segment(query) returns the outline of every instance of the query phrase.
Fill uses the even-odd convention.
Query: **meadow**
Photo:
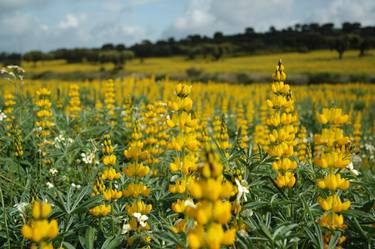
[[[129,72],[172,73],[194,67],[210,72],[239,72],[250,71],[268,75],[269,83],[233,84],[222,82],[181,82],[168,79],[159,80],[154,77],[137,78],[131,76],[115,80],[65,81],[24,79],[22,69],[11,67],[2,69],[0,105],[0,248],[66,249],[159,248],[338,248],[375,248],[375,85],[366,83],[289,85],[287,76],[307,72],[324,72],[328,70],[340,74],[373,74],[375,57],[358,58],[354,52],[348,52],[342,61],[336,60],[334,52],[322,51],[304,55],[293,53],[282,55],[286,70],[281,62],[275,65],[281,55],[262,55],[251,57],[228,58],[217,62],[187,61],[183,58],[161,59],[147,59],[143,64],[133,60],[125,66]],[[54,61],[35,67],[25,64],[26,71],[49,70],[64,73],[76,70],[98,70],[97,65],[72,65]]]
[[[374,50],[370,50],[367,56],[363,57],[358,57],[358,51],[349,51],[345,53],[343,59],[339,60],[335,51],[323,50],[306,53],[279,53],[254,55],[250,56],[229,57],[216,61],[209,59],[198,58],[193,60],[189,60],[183,57],[147,58],[142,63],[138,58],[127,62],[123,69],[126,74],[151,75],[182,76],[186,75],[190,69],[199,73],[198,74],[222,75],[229,74],[247,74],[256,81],[266,82],[269,77],[269,71],[272,71],[275,62],[282,58],[284,62],[288,64],[288,71],[293,79],[297,78],[300,84],[303,76],[327,74],[325,83],[330,83],[340,77],[344,77],[345,82],[362,81],[364,78],[371,81],[375,79],[374,71],[375,65],[375,61]],[[40,74],[44,72],[50,72],[60,74],[75,73],[79,72],[84,73],[90,73],[113,70],[114,65],[107,63],[101,64],[79,63],[75,63],[69,64],[62,60],[39,62],[35,65],[24,61],[23,66],[28,74]]]

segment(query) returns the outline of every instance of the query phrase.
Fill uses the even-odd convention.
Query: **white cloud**
[[[123,33],[127,36],[141,36],[145,35],[145,29],[143,27],[137,26],[123,26],[122,29]]]
[[[165,29],[162,35],[164,38],[172,36],[176,36],[179,38],[185,37],[190,34],[196,34],[211,35],[216,31],[222,31],[227,34],[234,33],[243,32],[246,27],[253,27],[257,31],[267,31],[271,25],[279,29],[291,26],[297,23],[316,22],[320,23],[333,22],[340,27],[342,22],[348,21],[351,22],[358,21],[365,25],[375,25],[375,0],[313,0],[315,1],[307,0],[188,0],[184,13],[173,22],[170,26]]]
[[[49,29],[48,25],[44,24],[43,25],[42,23],[41,28],[43,31],[48,31]]]
[[[216,31],[223,31],[226,33],[232,33],[241,32],[247,27],[251,26],[261,30],[267,30],[271,22],[278,26],[282,26],[286,24],[292,9],[293,0],[243,0],[189,0],[188,4],[182,16],[178,17],[172,25],[165,30],[164,36],[176,35],[180,37],[195,33],[211,35]]]
[[[333,0],[328,3],[326,3],[325,7],[313,10],[311,15],[308,20],[323,22],[331,22],[335,23],[339,25],[343,22],[348,21],[356,21],[360,22],[364,25],[375,25],[375,0],[355,0],[357,1],[349,0]]]
[[[79,22],[78,18],[75,15],[71,14],[67,14],[64,19],[59,22],[59,27],[63,29],[76,28],[79,26]]]

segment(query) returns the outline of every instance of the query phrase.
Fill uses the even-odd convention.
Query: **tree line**
[[[212,37],[195,34],[179,40],[171,38],[154,42],[147,40],[140,42],[128,47],[123,44],[116,44],[108,43],[99,48],[89,48],[57,49],[49,52],[35,51],[30,51],[23,54],[11,53],[0,53],[0,61],[4,64],[18,64],[23,60],[35,63],[42,61],[60,59],[65,60],[69,63],[89,62],[90,63],[113,63],[116,68],[121,68],[129,59],[138,58],[142,62],[149,57],[155,57],[184,56],[190,60],[198,58],[203,58],[209,60],[220,60],[224,55],[231,56],[236,56],[252,54],[282,52],[307,52],[322,49],[329,49],[337,51],[339,60],[343,58],[345,52],[349,49],[355,49],[359,51],[358,56],[364,56],[369,49],[375,47],[375,26],[363,26],[357,22],[352,23],[346,22],[339,27],[335,27],[334,23],[328,23],[320,24],[316,23],[304,24],[299,24],[279,30],[271,26],[267,32],[257,32],[251,27],[246,28],[243,33],[226,35],[219,31],[214,33]]]

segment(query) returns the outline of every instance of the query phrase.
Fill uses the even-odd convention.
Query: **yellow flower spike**
[[[213,210],[213,216],[216,221],[221,224],[226,224],[230,221],[231,215],[231,206],[230,202],[226,201],[227,202],[217,201],[214,203]]]
[[[203,196],[212,201],[214,201],[218,199],[221,193],[222,189],[221,181],[219,180],[215,180],[211,178],[208,179],[200,184],[203,191]]]
[[[193,197],[197,199],[201,198],[203,194],[203,192],[200,184],[197,182],[193,180],[189,182],[188,187],[189,192],[192,196]]]
[[[198,225],[199,226],[197,226],[189,232],[187,238],[189,247],[193,249],[197,249],[202,247],[204,244],[205,236],[203,227]]]
[[[219,249],[223,239],[224,233],[223,229],[221,225],[216,223],[212,223],[209,227],[207,231],[206,239],[208,247],[211,249]]]

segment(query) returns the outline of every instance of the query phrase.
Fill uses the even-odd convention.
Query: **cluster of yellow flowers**
[[[278,187],[281,188],[287,187],[292,188],[296,181],[293,171],[297,168],[297,163],[293,158],[294,154],[294,147],[296,144],[295,136],[296,138],[297,129],[296,125],[298,118],[294,110],[294,100],[289,85],[285,83],[286,77],[283,65],[280,60],[275,72],[272,76],[274,82],[272,85],[272,90],[273,94],[271,98],[267,100],[268,107],[270,108],[270,115],[267,121],[270,131],[269,138],[270,142],[270,146],[268,150],[268,153],[276,158],[271,167],[277,172],[277,176],[275,182]]]
[[[232,145],[231,144],[229,140],[229,136],[226,122],[225,121],[225,117],[223,114],[220,118],[220,116],[215,116],[213,122],[212,121],[213,131],[213,136],[217,142],[220,149],[222,149],[227,155],[228,153],[228,149],[230,149]]]
[[[232,245],[236,237],[236,229],[229,226],[231,219],[231,214],[232,206],[229,198],[236,194],[236,188],[230,182],[225,180],[222,173],[223,168],[215,151],[207,144],[207,148],[203,151],[204,155],[204,161],[202,166],[200,167],[199,176],[195,178],[191,178],[188,185],[188,191],[193,200],[187,200],[183,203],[181,203],[180,210],[185,212],[187,217],[194,220],[194,226],[188,230],[187,239],[190,248],[201,248],[206,247],[212,249],[218,249],[223,245]]]
[[[166,149],[168,135],[167,131],[168,127],[166,123],[167,115],[167,108],[165,103],[161,101],[157,101],[156,103],[150,103],[146,106],[145,110],[142,114],[144,127],[143,132],[145,136],[143,140],[144,144],[144,148],[147,155],[146,162],[153,171],[153,175],[157,175],[157,170],[154,166],[160,162],[160,159]]]
[[[358,112],[355,117],[355,120],[353,126],[353,143],[356,154],[360,152],[361,141],[362,131],[362,123],[361,125],[362,117],[362,113],[360,112]]]
[[[14,117],[14,107],[16,104],[15,98],[13,94],[9,93],[8,93],[4,95],[4,107],[3,111],[6,116],[5,120],[6,124],[5,127],[7,130],[11,130],[12,128]]]
[[[269,147],[269,129],[267,125],[267,117],[268,113],[267,110],[267,105],[263,104],[260,109],[260,122],[256,125],[255,126],[253,136],[253,144],[261,146],[265,151],[268,151]],[[254,150],[256,152],[258,151],[258,147],[256,146],[255,145]]]
[[[80,89],[78,85],[76,84],[74,84],[70,86],[68,96],[70,97],[68,105],[66,109],[67,115],[69,117],[73,119],[76,119],[80,117],[81,109],[80,93]]]
[[[297,155],[300,162],[304,162],[308,161],[311,157],[310,153],[311,151],[312,150],[308,147],[307,138],[307,131],[305,127],[303,126],[301,126],[297,135],[298,140],[297,149]]]
[[[178,84],[176,88],[177,101],[170,101],[168,104],[172,112],[170,119],[166,120],[168,125],[171,129],[171,140],[167,148],[176,152],[176,156],[173,162],[169,166],[169,168],[172,173],[176,173],[180,172],[182,175],[182,179],[175,179],[175,183],[169,186],[169,191],[173,193],[178,193],[183,194],[186,190],[186,184],[187,176],[197,169],[197,162],[198,158],[196,153],[198,149],[199,143],[197,136],[198,120],[192,117],[191,111],[193,103],[189,95],[192,87],[184,84]]]
[[[174,152],[175,156],[173,162],[170,163],[169,168],[170,172],[173,174],[171,183],[169,185],[169,192],[181,196],[176,202],[172,203],[172,210],[177,213],[183,213],[184,202],[188,199],[187,185],[190,180],[190,176],[198,169],[198,158],[197,151],[200,143],[198,139],[199,135],[198,133],[199,125],[198,120],[192,117],[193,102],[189,96],[191,93],[191,86],[184,84],[178,84],[175,89],[176,101],[170,101],[168,104],[172,116],[167,120],[167,124],[170,128],[170,138],[171,140],[168,146],[168,149]],[[180,219],[175,222],[175,226],[171,229],[177,232],[184,232],[186,224],[186,219]]]
[[[102,195],[104,200],[110,203],[108,204],[102,204],[93,208],[89,210],[90,214],[94,216],[107,216],[111,211],[111,207],[110,202],[118,200],[122,197],[122,192],[116,188],[116,183],[121,177],[120,173],[117,171],[116,166],[117,158],[113,151],[114,150],[112,144],[111,139],[109,134],[105,134],[104,137],[102,149],[103,156],[102,158],[102,162],[105,168],[101,172],[98,177],[93,187],[93,191],[92,196]]]
[[[241,149],[247,149],[249,145],[248,128],[249,127],[247,118],[245,116],[245,112],[243,107],[241,104],[237,106],[236,113],[236,121],[237,129],[239,133],[238,139],[237,143]]]
[[[129,245],[132,245],[136,239],[140,237],[138,233],[148,231],[151,227],[147,220],[148,219],[147,215],[152,211],[152,204],[146,204],[143,200],[150,195],[151,190],[143,183],[142,179],[150,174],[150,167],[146,165],[146,159],[148,158],[149,152],[145,150],[141,128],[138,122],[134,126],[133,132],[131,135],[132,140],[130,142],[128,148],[124,150],[123,154],[129,162],[127,164],[123,169],[124,174],[129,178],[130,182],[123,191],[123,195],[131,200],[131,204],[127,204],[126,208],[128,216],[130,217],[130,230],[136,234],[128,238]],[[146,237],[143,237],[144,241],[147,243]]]
[[[126,97],[124,100],[123,109],[122,114],[121,112],[124,127],[128,129],[131,129],[132,125],[133,111],[133,105],[132,100],[130,97]]]
[[[109,80],[105,82],[104,87],[104,104],[106,117],[110,120],[110,124],[112,125],[116,123],[115,120],[115,108],[116,104],[115,93],[114,82],[113,80]],[[101,106],[103,105],[99,105],[99,109]]]
[[[42,138],[46,138],[50,136],[51,134],[51,128],[55,125],[52,119],[53,114],[51,109],[52,105],[50,98],[51,94],[50,90],[46,88],[42,88],[36,91],[37,99],[35,103],[35,104],[38,108],[36,114],[37,120],[35,123],[38,132]]]
[[[21,157],[22,157],[24,153],[23,148],[23,140],[22,129],[20,127],[16,126],[14,132],[14,149],[16,157],[20,158]]]
[[[318,197],[318,202],[324,211],[324,212],[319,222],[320,226],[329,230],[326,234],[327,238],[334,230],[345,229],[346,226],[341,212],[347,210],[351,205],[350,201],[342,201],[339,194],[340,192],[349,188],[349,181],[341,176],[339,172],[345,169],[351,161],[350,156],[350,152],[347,145],[350,143],[350,138],[344,134],[342,127],[345,124],[349,121],[349,116],[342,113],[342,110],[338,108],[324,108],[322,113],[318,114],[317,118],[320,123],[325,126],[320,134],[316,134],[314,137],[315,146],[321,147],[320,148],[314,159],[314,163],[324,170],[325,175],[324,178],[317,181],[317,186],[321,189],[328,190],[328,195],[326,198],[322,197]],[[340,239],[341,242],[337,245],[337,248],[341,248],[339,244],[346,240],[343,235]]]
[[[58,234],[58,225],[57,220],[53,219],[49,221],[48,217],[52,210],[50,203],[35,201],[32,206],[32,218],[29,222],[23,226],[21,231],[24,238],[32,241],[31,249],[53,249],[52,241]]]

